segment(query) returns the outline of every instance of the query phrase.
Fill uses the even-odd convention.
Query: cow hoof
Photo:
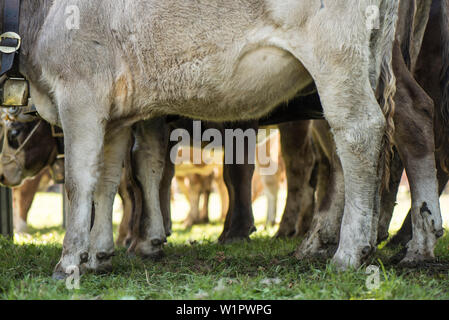
[[[114,252],[110,253],[104,252],[100,252],[96,254],[96,256],[99,261],[103,261],[111,259],[111,258],[116,255],[115,254]]]
[[[345,271],[351,269],[356,269],[360,267],[361,265],[363,253],[362,252],[364,248],[360,249],[362,250],[350,251],[346,251],[339,249],[337,251],[332,259],[332,264],[334,264],[337,268],[337,269],[341,271]]]
[[[331,258],[335,253],[337,249],[337,244],[331,243],[324,243],[321,239],[319,233],[311,233],[300,245],[295,253],[295,257],[300,260],[306,259],[319,260],[326,260]]]
[[[438,239],[444,236],[444,229],[442,229],[438,231],[437,230],[435,234],[437,238]]]
[[[141,242],[137,243],[135,250],[134,250],[136,254],[144,259],[156,261],[160,260],[164,255],[163,249],[164,239],[159,239],[154,239],[148,240]]]
[[[234,230],[232,229],[223,231],[218,240],[219,244],[230,244],[238,242],[250,241],[250,235],[258,230],[256,228],[253,224],[249,227],[241,228]]]
[[[161,250],[148,254],[141,255],[142,259],[147,260],[153,261],[155,262],[159,261],[165,257],[165,254],[163,250]]]
[[[249,242],[251,241],[249,236],[228,236],[230,237],[225,237],[219,240],[219,243],[224,245],[228,245],[241,242]]]
[[[283,239],[292,238],[295,236],[296,232],[296,231],[294,228],[290,229],[280,227],[276,234],[275,234],[274,238],[277,239]]]
[[[15,232],[19,233],[20,234],[24,234],[28,233],[28,227],[26,221],[20,218],[14,218],[14,228]]]
[[[162,246],[164,242],[162,241],[164,240],[158,239],[153,239],[152,241],[151,239],[151,244],[155,247]]]
[[[66,280],[69,275],[64,272],[60,271],[54,271],[52,277],[52,279],[59,281],[61,281]]]
[[[404,258],[399,262],[399,266],[406,267],[412,267],[419,264],[427,262],[431,262],[435,260],[434,256],[430,254],[426,253],[421,253],[417,251],[409,250],[407,250],[407,251]]]
[[[80,254],[80,262],[81,264],[86,263],[87,263],[89,259],[89,255],[86,251],[85,253]]]

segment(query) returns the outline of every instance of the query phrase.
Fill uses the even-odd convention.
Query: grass
[[[40,194],[32,210],[30,218],[32,227],[29,235],[16,235],[15,242],[0,238],[0,299],[84,299],[229,299],[351,299],[449,299],[449,235],[439,241],[436,251],[439,263],[416,269],[402,269],[389,264],[388,260],[395,252],[386,248],[379,249],[371,263],[380,267],[379,286],[371,290],[365,285],[370,275],[366,273],[366,267],[346,272],[338,272],[331,264],[315,261],[298,261],[292,255],[300,240],[272,240],[275,229],[262,230],[264,202],[260,201],[255,203],[255,212],[259,230],[249,243],[240,243],[227,246],[218,245],[216,241],[223,226],[214,219],[212,225],[196,226],[190,231],[183,230],[181,222],[185,216],[187,209],[181,198],[176,198],[174,204],[175,220],[174,233],[165,249],[166,257],[157,263],[127,256],[122,248],[113,259],[114,272],[104,275],[87,274],[82,276],[79,290],[68,290],[65,284],[51,279],[52,271],[60,256],[64,231],[60,226],[60,215],[53,214],[61,205],[58,194]],[[115,206],[114,222],[120,221],[120,203]],[[212,203],[216,205],[219,200],[213,199]]]

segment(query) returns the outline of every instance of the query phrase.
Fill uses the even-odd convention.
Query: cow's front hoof
[[[358,250],[344,250],[338,249],[333,258],[332,259],[332,263],[336,266],[338,270],[343,271],[352,269],[356,269],[360,267],[362,263],[362,256],[366,255],[366,252],[361,252],[366,250],[367,246]]]
[[[63,252],[61,259],[56,266],[54,270],[52,278],[58,280],[62,280],[67,278],[72,275],[79,275],[83,274],[86,270],[86,264],[89,260],[89,253],[86,251],[78,251],[78,253],[71,254],[67,252]]]
[[[258,230],[256,228],[253,224],[251,226],[237,229],[224,230],[222,234],[220,236],[218,240],[219,244],[233,244],[231,243],[250,241],[250,235]]]
[[[144,259],[153,260],[153,261],[157,261],[164,257],[163,246],[163,244],[167,241],[164,239],[155,238],[148,240],[142,241],[138,243],[137,244],[134,251],[136,254]]]
[[[87,264],[87,268],[90,272],[97,273],[108,273],[108,272],[112,271],[112,257],[115,255],[113,251],[108,252],[106,251],[104,252],[96,252],[98,253],[91,252],[89,256],[89,260]]]
[[[337,243],[332,243],[326,242],[322,240],[319,231],[317,232],[310,232],[306,238],[302,242],[295,253],[295,257],[300,260],[305,259],[313,259],[326,260],[331,258],[335,253],[337,249]]]

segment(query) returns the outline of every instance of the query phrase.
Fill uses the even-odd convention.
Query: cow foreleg
[[[247,141],[245,143],[245,160],[243,164],[224,164],[223,175],[228,192],[229,198],[229,205],[223,231],[219,238],[219,243],[230,243],[242,240],[249,240],[249,236],[256,231],[252,207],[251,197],[252,187],[252,182],[255,166],[254,164],[249,163]],[[243,130],[256,127],[252,124],[243,124],[246,128],[242,127]],[[234,145],[234,163],[236,158],[237,152],[242,152],[242,150],[236,150]],[[225,150],[225,154],[229,150]]]
[[[324,83],[317,82],[318,89],[322,100],[326,118],[331,126],[337,148],[337,152],[341,162],[344,175],[344,182],[345,203],[338,248],[332,260],[341,268],[358,267],[367,256],[372,253],[376,245],[380,186],[381,179],[379,167],[380,151],[386,126],[386,120],[376,99],[368,79],[353,73],[349,78],[343,76]]]
[[[87,267],[91,270],[99,272],[110,270],[112,268],[111,259],[114,253],[113,228],[112,220],[113,204],[121,178],[123,169],[123,165],[128,147],[131,132],[130,128],[120,129],[120,132],[108,132],[106,136],[103,160],[100,177],[95,190],[94,197],[95,214],[94,223],[90,233],[89,261]]]
[[[105,123],[104,118],[95,113],[91,107],[93,105],[100,106],[104,105],[92,93],[92,86],[79,81],[76,88],[72,86],[60,88],[56,93],[58,104],[63,107],[59,109],[65,137],[65,168],[66,176],[65,183],[68,200],[69,213],[67,223],[67,231],[64,239],[62,256],[54,271],[54,277],[58,279],[64,278],[77,268],[81,273],[85,263],[89,261],[89,239],[91,224],[93,194],[96,187],[103,154]]]
[[[224,178],[228,190],[229,200],[229,205],[223,232],[219,238],[219,243],[229,243],[240,240],[248,240],[251,233],[255,231],[254,219],[252,210],[251,195],[251,181],[254,170],[254,165],[246,164],[242,165],[224,165]]]
[[[160,190],[163,172],[165,165],[168,140],[168,129],[163,118],[142,122],[137,124],[135,129],[136,145],[134,151],[135,165],[138,179],[143,190],[144,197],[143,212],[141,220],[143,232],[135,247],[135,252],[140,255],[146,258],[160,258],[163,254],[162,247],[166,240],[166,232],[160,204]]]

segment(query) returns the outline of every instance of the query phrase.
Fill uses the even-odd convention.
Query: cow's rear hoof
[[[66,280],[67,279],[69,275],[64,272],[60,271],[54,271],[52,277],[53,280],[62,281]]]

